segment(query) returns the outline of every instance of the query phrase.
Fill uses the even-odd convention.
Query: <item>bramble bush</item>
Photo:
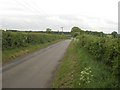
[[[120,38],[112,38],[104,37],[100,37],[93,35],[83,34],[85,35],[80,35],[77,37],[79,40],[80,41],[78,43],[80,47],[84,47],[88,52],[96,58],[96,60],[103,62],[109,67],[110,67],[113,75],[114,76],[118,78],[119,81],[120,79]]]

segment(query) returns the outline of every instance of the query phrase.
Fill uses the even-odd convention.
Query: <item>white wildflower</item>
[[[81,71],[81,74],[83,74],[83,71]]]
[[[90,83],[90,81],[86,82],[89,83]]]

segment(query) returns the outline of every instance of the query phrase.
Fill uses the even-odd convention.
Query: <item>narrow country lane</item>
[[[71,40],[66,40],[59,42],[48,47],[40,50],[38,51],[21,58],[17,60],[16,61],[16,62],[9,64],[3,67],[3,82],[2,84],[3,88],[46,88],[51,86],[56,70],[60,63],[60,61],[64,55],[65,52],[67,48],[70,43]]]

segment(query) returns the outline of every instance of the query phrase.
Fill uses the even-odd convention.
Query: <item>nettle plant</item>
[[[85,86],[89,84],[92,80],[93,75],[92,72],[91,67],[87,67],[83,69],[80,74],[79,82],[79,86]]]

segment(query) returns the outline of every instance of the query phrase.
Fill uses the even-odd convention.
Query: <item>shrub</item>
[[[8,49],[12,48],[11,49],[15,48],[24,47],[30,44],[30,45],[41,44],[48,42],[54,41],[54,40],[66,38],[64,37],[66,36],[53,34],[48,34],[44,33],[44,34],[39,33],[35,33],[29,32],[30,33],[20,32],[3,32],[2,43],[2,48],[3,50]]]
[[[120,79],[120,38],[116,38],[100,37],[92,35],[85,34],[83,35],[79,35],[79,43],[78,43],[80,47],[83,47],[92,55],[99,61],[100,61],[104,62],[107,66],[111,68],[112,74],[116,77]]]

